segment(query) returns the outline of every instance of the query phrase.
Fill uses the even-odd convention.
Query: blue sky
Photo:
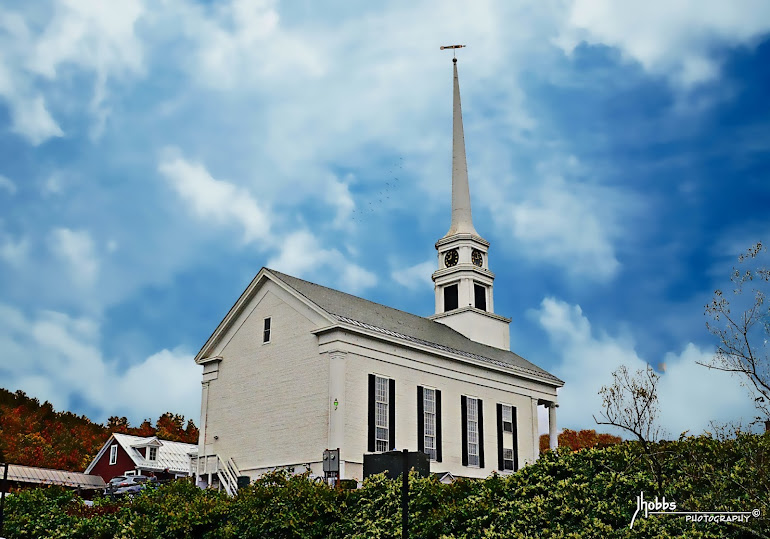
[[[267,266],[419,315],[433,314],[434,243],[448,229],[451,185],[451,56],[439,45],[466,43],[458,57],[475,227],[490,242],[496,312],[512,318],[512,349],[563,378],[559,426],[590,429],[601,402],[596,393],[617,366],[667,365],[661,381],[662,422],[671,435],[704,429],[710,422],[754,418],[751,403],[738,381],[695,365],[711,356],[715,343],[706,330],[703,308],[715,288],[725,286],[735,257],[752,243],[769,237],[770,110],[765,103],[770,75],[770,6],[766,1],[622,2],[577,0],[526,2],[403,1],[352,8],[346,3],[166,0],[161,2],[9,2],[0,7],[0,382],[101,421],[117,413],[137,422],[170,410],[198,419],[200,371],[191,359],[260,267]]]

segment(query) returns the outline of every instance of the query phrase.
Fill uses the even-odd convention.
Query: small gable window
[[[264,319],[263,334],[263,343],[269,343],[271,339],[271,318],[269,317]]]
[[[147,459],[151,461],[153,461],[157,460],[157,447],[149,447],[148,450],[148,454]]]
[[[110,448],[110,457],[109,464],[114,466],[117,462],[118,446],[117,444],[113,444]]]

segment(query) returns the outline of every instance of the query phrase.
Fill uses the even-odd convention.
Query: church
[[[507,474],[537,459],[539,452],[538,406],[548,407],[550,445],[555,448],[557,390],[564,382],[510,350],[509,319],[494,312],[494,273],[490,270],[489,243],[474,229],[466,161],[457,62],[454,58],[451,224],[447,233],[436,242],[438,268],[432,275],[435,291],[435,314],[428,317],[417,316],[263,267],[194,358],[203,368],[199,446],[191,464],[199,486],[218,485],[233,494],[239,476],[256,477],[275,468],[310,470],[313,476],[323,476],[323,450],[339,448],[339,478],[362,480],[364,454],[399,449],[424,452],[429,456],[431,472],[480,479],[494,472]]]

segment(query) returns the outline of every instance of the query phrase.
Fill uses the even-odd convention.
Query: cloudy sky
[[[590,428],[601,404],[596,393],[617,366],[666,365],[661,382],[662,423],[674,437],[684,430],[701,431],[710,422],[753,418],[752,406],[738,381],[695,365],[711,356],[715,343],[706,330],[703,308],[715,288],[726,286],[734,258],[756,240],[770,238],[770,107],[770,4],[765,0],[676,0],[400,1],[376,3],[246,0],[10,1],[0,8],[0,383],[101,421],[116,413],[136,422],[169,410],[199,419],[200,372],[191,359],[260,267],[267,266],[419,315],[433,314],[434,242],[448,230],[451,186],[451,55],[439,45],[467,44],[458,55],[475,227],[490,242],[496,312],[512,318],[512,349],[567,381],[560,397],[560,427]]]

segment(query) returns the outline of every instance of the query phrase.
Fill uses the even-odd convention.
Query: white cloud
[[[4,50],[0,62],[0,98],[4,98],[11,110],[13,131],[25,137],[34,145],[38,145],[53,137],[64,137],[64,132],[52,116],[45,96],[33,90],[39,79],[67,83],[64,68],[72,66],[94,74],[94,92],[88,108],[96,121],[91,133],[98,135],[103,128],[109,111],[104,105],[108,97],[107,84],[110,79],[142,74],[142,43],[134,33],[135,26],[145,10],[140,0],[128,0],[115,3],[96,3],[85,0],[60,0],[53,3],[52,10],[39,10],[29,19],[35,22],[31,25],[17,13],[5,11],[0,18],[0,50]],[[48,16],[47,20],[39,20],[40,16]]]
[[[411,290],[428,289],[432,286],[431,275],[436,269],[438,263],[432,258],[421,263],[402,269],[392,271],[391,276],[393,280]]]
[[[192,210],[199,219],[223,225],[238,224],[244,231],[245,242],[258,241],[260,248],[276,251],[267,262],[268,267],[299,277],[322,271],[333,272],[336,286],[352,293],[357,293],[376,284],[377,279],[374,274],[350,261],[337,249],[324,248],[322,242],[317,235],[304,228],[288,232],[271,231],[269,212],[261,208],[248,191],[231,183],[215,179],[202,164],[191,162],[174,154],[176,150],[166,150],[166,157],[159,163],[159,170],[184,200],[190,203]],[[337,219],[341,222],[352,208],[353,203],[346,184],[333,178],[328,184],[327,201],[338,208]]]
[[[12,130],[16,133],[26,137],[34,145],[39,145],[50,138],[64,136],[64,133],[50,114],[46,107],[43,97],[39,95],[32,98],[21,97],[16,95],[6,96],[11,104],[13,123]]]
[[[288,235],[279,244],[279,250],[277,254],[268,260],[267,266],[294,276],[306,277],[310,274],[317,275],[321,272],[332,275],[333,286],[350,293],[358,293],[377,284],[376,275],[346,259],[344,255],[336,249],[324,249],[316,236],[306,230],[299,230]]]
[[[49,240],[52,251],[63,260],[68,263],[74,279],[81,284],[88,285],[93,284],[98,276],[100,265],[90,233],[84,230],[73,230],[66,228],[56,228],[50,233]]]
[[[105,358],[100,349],[100,327],[96,321],[86,318],[74,318],[60,312],[44,311],[31,318],[14,308],[0,303],[0,345],[4,351],[0,360],[0,369],[9,373],[3,382],[6,387],[19,388],[42,400],[50,400],[57,408],[68,409],[73,398],[86,402],[88,406],[99,411],[100,415],[91,419],[103,422],[109,415],[127,415],[135,425],[145,417],[157,417],[165,411],[179,412],[199,423],[200,389],[200,368],[193,362],[193,355],[177,350],[162,350],[126,369],[119,368],[114,361]]]
[[[306,230],[300,230],[285,237],[281,243],[278,254],[269,259],[268,266],[279,271],[296,276],[302,276],[319,267],[337,261],[341,263],[343,259],[342,254],[335,249],[331,250],[323,249],[315,236]]]
[[[179,156],[172,156],[173,150],[167,150],[165,158],[161,160],[158,169],[179,195],[188,203],[197,217],[208,222],[223,225],[235,224],[243,228],[243,241],[248,242],[270,239],[270,216],[247,191],[231,183],[215,179],[202,164],[191,162]]]
[[[194,53],[197,61],[190,66],[202,84],[220,89],[232,89],[244,83],[250,85],[260,80],[279,79],[287,75],[294,76],[299,72],[311,76],[319,76],[323,70],[324,59],[319,50],[322,43],[305,34],[295,33],[283,26],[273,0],[234,0],[217,4],[215,8],[208,9],[186,3],[175,3],[177,15],[185,19],[185,30],[197,45]]]
[[[355,203],[349,189],[348,184],[332,176],[322,190],[324,199],[329,205],[336,208],[336,214],[332,225],[337,228],[349,228],[351,214],[355,207]]]
[[[5,190],[12,195],[17,192],[17,187],[13,181],[6,177],[0,174],[0,188]]]
[[[736,0],[729,2],[718,0],[682,0],[675,2],[663,0],[650,0],[642,2],[617,2],[610,0],[573,0],[571,4],[565,26],[556,42],[570,53],[581,41],[593,44],[602,44],[618,48],[627,59],[638,61],[648,72],[667,76],[685,88],[716,78],[720,70],[719,60],[711,54],[715,45],[740,46],[753,44],[770,29],[770,4],[763,0]]]
[[[570,275],[602,281],[610,280],[620,268],[612,241],[619,235],[615,204],[616,193],[576,181],[568,182],[561,176],[546,176],[538,185],[518,194],[519,202],[509,202],[502,198],[491,202],[494,217],[499,226],[511,232],[517,249],[532,260],[546,262],[563,267]]]
[[[552,345],[559,355],[560,362],[553,372],[565,381],[565,385],[559,392],[558,421],[560,428],[597,428],[591,416],[598,415],[602,408],[598,392],[601,386],[612,384],[611,373],[623,364],[632,372],[646,368],[647,362],[637,355],[633,339],[628,335],[613,336],[601,331],[594,331],[579,305],[571,305],[553,298],[544,298],[539,309],[531,313],[548,335]],[[665,357],[666,371],[661,374],[659,389],[661,423],[669,435],[677,436],[686,429],[696,435],[708,427],[710,420],[725,421],[752,418],[752,404],[737,380],[722,372],[711,371],[694,363],[708,359],[712,353],[689,342],[680,354],[668,353]]]
[[[340,289],[349,293],[356,294],[368,288],[375,286],[377,282],[377,278],[375,274],[358,265],[351,263],[344,263],[344,267],[341,279],[338,285]]]
[[[44,195],[52,195],[61,193],[63,189],[63,177],[62,173],[58,172],[54,172],[48,176],[41,186],[41,190]]]
[[[25,237],[15,240],[9,237],[4,237],[0,243],[0,259],[14,266],[21,266],[27,259],[29,251],[29,240]]]

